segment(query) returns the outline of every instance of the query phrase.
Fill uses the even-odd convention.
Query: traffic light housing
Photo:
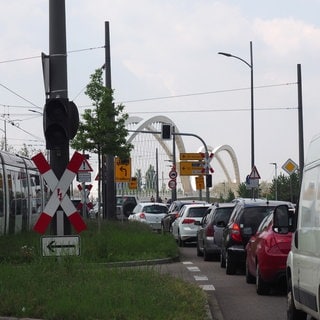
[[[63,149],[69,147],[69,140],[73,138],[77,131],[79,124],[79,116],[78,111],[76,105],[72,102],[65,98],[53,98],[51,99],[47,99],[44,109],[43,125],[44,133],[46,141],[46,148],[49,150]]]
[[[172,133],[171,125],[169,124],[162,124],[162,127],[161,136],[163,140],[167,140],[171,139]]]

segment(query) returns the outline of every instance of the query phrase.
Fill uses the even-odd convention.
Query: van
[[[282,205],[274,209],[274,223],[273,227],[279,232],[287,233],[291,231],[294,232],[291,245],[291,250],[288,255],[287,262],[286,276],[287,280],[287,320],[307,319],[308,314],[315,319],[320,319],[320,214],[320,135],[316,135],[311,141],[303,170],[299,201],[294,214],[287,206]]]

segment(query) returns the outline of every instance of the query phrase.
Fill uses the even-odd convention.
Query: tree
[[[299,178],[299,174],[295,172],[288,176],[283,175],[285,174],[281,174],[276,178],[278,179],[273,179],[272,184],[270,188],[270,199],[275,199],[275,190],[277,190],[277,198],[278,200],[289,201],[295,203],[297,203],[299,195],[300,185]]]
[[[124,105],[114,105],[113,90],[104,86],[103,81],[103,70],[99,67],[90,77],[91,81],[86,88],[85,94],[92,100],[93,109],[85,109],[82,119],[79,124],[79,128],[77,134],[70,144],[73,149],[86,151],[98,154],[98,167],[100,176],[98,188],[98,200],[100,204],[102,168],[102,157],[107,154],[119,157],[121,159],[125,159],[130,157],[130,152],[133,147],[127,140],[128,131],[125,126],[125,123],[128,118],[128,114],[124,112]]]

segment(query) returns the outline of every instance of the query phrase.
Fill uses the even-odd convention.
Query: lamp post
[[[223,56],[235,58],[241,61],[247,65],[250,68],[251,72],[251,168],[252,170],[255,164],[254,153],[254,95],[253,76],[253,60],[252,45],[252,41],[250,41],[250,63],[240,57],[233,55],[229,53],[222,52],[218,52],[218,54],[225,55]]]
[[[274,165],[275,169],[275,200],[277,200],[277,163],[273,162],[274,163],[269,163],[273,165]]]

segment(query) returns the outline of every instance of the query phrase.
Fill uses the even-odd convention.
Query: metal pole
[[[158,203],[159,199],[159,178],[158,173],[159,169],[158,160],[158,148],[156,148],[156,200]]]
[[[172,156],[173,156],[172,162],[174,170],[176,170],[176,147],[175,130],[175,126],[173,126],[172,129],[172,133],[173,149],[172,153],[173,152]],[[173,188],[172,191],[171,196],[172,194],[172,201],[178,200],[177,199],[177,193],[176,188]]]
[[[253,74],[253,58],[252,41],[250,41],[250,57],[251,81],[251,168],[252,170],[255,164],[255,160],[254,143],[254,93]]]
[[[278,196],[277,198],[278,193],[277,188],[277,163],[273,162],[275,163],[269,163],[275,166],[275,200],[277,200]]]
[[[298,94],[298,116],[299,136],[299,182],[301,186],[302,178],[302,174],[304,166],[304,145],[303,124],[303,118],[302,97],[302,85],[301,68],[301,64],[297,64],[297,74]]]
[[[66,28],[65,5],[65,0],[49,0],[49,40],[50,72],[50,91],[49,98],[68,98],[67,77],[67,66],[66,43]],[[55,150],[50,150],[50,165],[57,178],[60,179],[69,161],[69,146],[66,148]],[[60,207],[55,215],[51,226],[53,233],[58,235],[71,234],[71,224],[67,218],[63,213],[63,211]]]

